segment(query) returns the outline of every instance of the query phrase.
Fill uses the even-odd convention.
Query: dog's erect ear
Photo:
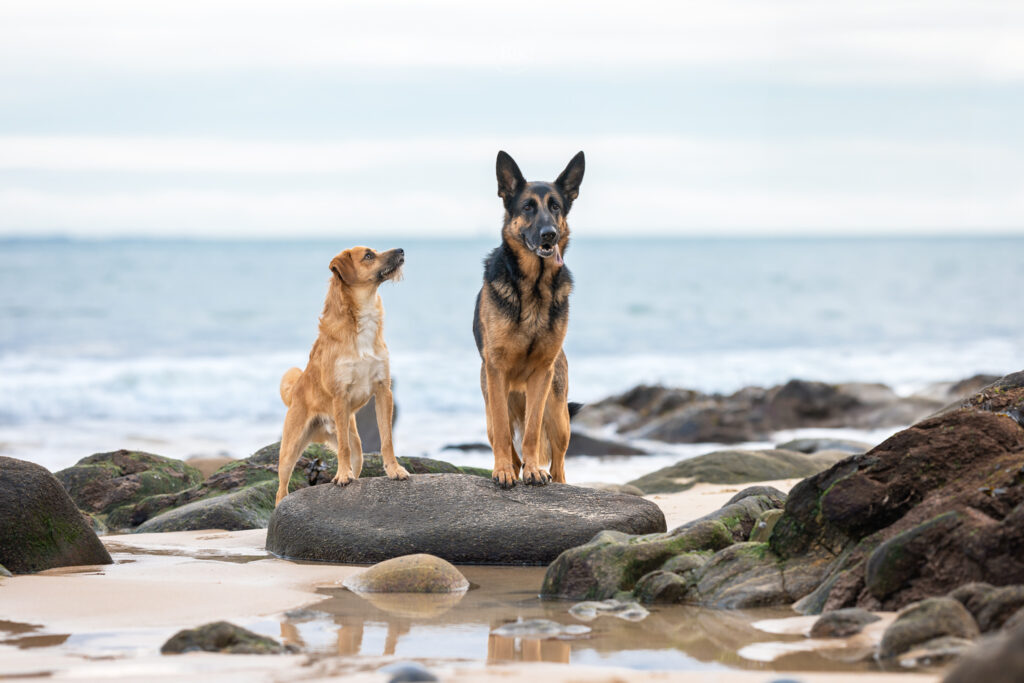
[[[337,256],[331,261],[330,268],[336,277],[342,282],[346,284],[351,285],[355,283],[357,279],[356,271],[353,259],[350,251],[346,250]]]
[[[496,168],[498,187],[498,194],[507,205],[512,200],[525,183],[525,180],[518,166],[511,156],[502,150],[497,153]]]
[[[585,167],[585,158],[582,150],[575,155],[555,181],[555,183],[570,203],[578,197],[580,186],[583,178]]]

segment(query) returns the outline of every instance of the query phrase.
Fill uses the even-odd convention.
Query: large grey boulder
[[[0,563],[13,573],[32,573],[55,567],[112,563],[111,557],[59,481],[45,467],[12,458],[0,456]]]
[[[344,487],[330,485],[305,488],[288,495],[275,510],[268,529],[267,549],[274,554],[291,559],[346,563],[374,563],[408,554],[429,553],[454,563],[527,565],[548,564],[566,549],[584,544],[604,529],[634,534],[666,531],[665,517],[655,503],[633,496],[557,484],[540,487],[521,486],[504,491],[482,477],[457,474],[426,474],[399,481],[382,478],[360,479]]]

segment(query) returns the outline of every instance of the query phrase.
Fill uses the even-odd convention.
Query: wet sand
[[[340,587],[342,580],[364,568],[291,562],[270,557],[263,549],[265,530],[235,532],[205,531],[103,537],[117,564],[106,566],[66,568],[0,580],[0,678],[34,680],[38,677],[121,680],[322,680],[341,675],[352,681],[387,681],[378,668],[396,661],[419,660],[445,681],[720,681],[724,683],[764,683],[789,677],[808,683],[877,681],[938,682],[939,674],[881,673],[873,662],[857,661],[881,635],[879,625],[860,638],[821,643],[803,637],[811,621],[786,609],[720,611],[684,606],[656,608],[648,618],[635,624],[604,616],[588,624],[594,631],[583,638],[563,641],[508,638],[491,633],[495,627],[516,619],[546,618],[566,624],[577,623],[567,612],[569,603],[536,599],[544,568],[461,567],[475,588],[456,596],[376,596],[368,601]],[[302,648],[302,655],[250,656],[202,654],[160,656],[158,647],[177,630],[224,619]],[[744,486],[699,485],[684,493],[649,496],[665,509],[669,529],[718,508]],[[769,483],[785,491],[798,480]]]

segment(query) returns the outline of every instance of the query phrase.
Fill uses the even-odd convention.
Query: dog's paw
[[[395,480],[405,480],[409,478],[409,472],[405,468],[398,464],[393,470],[388,470],[386,473],[389,478]]]
[[[508,489],[513,488],[516,484],[517,478],[516,474],[513,470],[510,469],[506,470],[494,470],[492,474],[492,481],[503,489]]]
[[[333,484],[344,486],[349,484],[353,480],[350,473],[343,474],[339,472],[332,480]]]
[[[523,471],[523,482],[528,485],[536,485],[540,486],[545,485],[551,481],[551,476],[548,472],[536,467],[525,467]]]

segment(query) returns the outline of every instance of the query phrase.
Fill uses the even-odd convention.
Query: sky
[[[770,0],[491,3],[474,0],[365,2],[180,0],[173,2],[0,0],[0,236],[283,238],[359,235],[469,236],[494,234],[502,219],[493,170],[496,151],[508,150],[530,180],[552,180],[577,150],[585,150],[588,169],[570,219],[575,235],[683,235],[1024,234],[1024,2],[987,0],[817,2]]]

